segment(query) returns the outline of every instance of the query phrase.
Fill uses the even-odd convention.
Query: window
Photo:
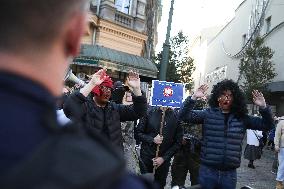
[[[247,36],[245,33],[242,37],[242,44],[244,47],[245,43],[246,45],[247,39],[246,40]]]
[[[266,33],[268,33],[270,31],[271,27],[271,16],[267,18],[266,19]]]
[[[115,0],[115,6],[117,10],[122,12],[126,14],[130,14],[131,0]]]

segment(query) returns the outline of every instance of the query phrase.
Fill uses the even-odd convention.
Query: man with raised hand
[[[95,73],[89,83],[79,91],[73,93],[69,97],[64,105],[64,111],[68,117],[72,120],[76,120],[82,123],[87,127],[98,133],[102,134],[105,138],[111,141],[114,146],[118,147],[123,150],[123,142],[122,137],[121,126],[120,122],[127,121],[134,121],[140,118],[146,113],[147,109],[147,101],[145,96],[143,96],[140,87],[140,80],[139,75],[135,72],[130,71],[127,81],[129,85],[133,90],[133,105],[127,105],[117,104],[113,102],[109,102],[112,92],[113,82],[107,74],[105,69],[102,69]]]
[[[249,129],[267,131],[271,129],[274,125],[271,111],[267,105],[261,92],[255,90],[252,92],[254,104],[258,106],[262,118],[251,116],[247,114],[247,108],[244,94],[233,80],[224,80],[214,85],[209,101],[209,108],[202,110],[193,110],[196,100],[205,96],[208,88],[208,85],[203,85],[196,90],[194,94],[186,99],[181,109],[179,117],[181,120],[196,124],[202,124],[202,130],[203,134],[202,138],[201,155],[201,164],[199,172],[199,182],[203,189],[235,189],[237,180],[236,170],[240,165],[242,150],[242,143],[246,130]]]

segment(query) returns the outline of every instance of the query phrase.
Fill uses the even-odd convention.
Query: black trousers
[[[159,185],[160,189],[162,189],[165,187],[166,183],[167,176],[169,171],[170,163],[170,161],[165,161],[160,167],[159,166],[155,172],[154,178],[155,180]],[[152,158],[146,155],[141,153],[140,155],[142,162],[139,163],[140,170],[142,174],[149,173],[153,173],[153,163]]]
[[[182,148],[175,154],[174,158],[173,163],[171,167],[172,182],[171,185],[174,186],[184,186],[186,177],[189,171],[190,175],[191,185],[195,185],[198,184],[198,179],[200,163],[200,157],[199,153],[192,153],[188,150]]]
[[[272,148],[273,147],[274,149],[275,144],[274,146],[274,141],[273,140],[269,140],[267,146],[270,146],[270,144]]]

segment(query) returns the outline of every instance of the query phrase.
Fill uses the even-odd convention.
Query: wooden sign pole
[[[160,136],[164,135],[163,134],[163,129],[165,120],[165,116],[166,110],[169,108],[167,107],[162,107],[160,108],[162,111],[162,117],[160,127]],[[160,143],[158,146],[157,144],[156,155],[155,157],[157,158],[158,156],[159,158]],[[153,169],[153,173],[155,176],[155,172],[157,168],[155,165]]]

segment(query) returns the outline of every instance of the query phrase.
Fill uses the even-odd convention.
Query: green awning
[[[92,58],[94,57],[77,57],[73,60],[73,64],[74,63],[78,65],[85,65],[94,66],[98,66],[98,64],[99,60],[97,59]]]
[[[126,53],[108,48],[97,45],[82,45],[81,50],[79,57],[75,58],[73,61],[74,64],[82,65],[95,66],[106,66],[110,69],[115,69],[121,72],[129,72],[130,69],[138,70],[139,74],[146,77],[157,78],[158,69],[154,63],[147,59],[142,57]]]

